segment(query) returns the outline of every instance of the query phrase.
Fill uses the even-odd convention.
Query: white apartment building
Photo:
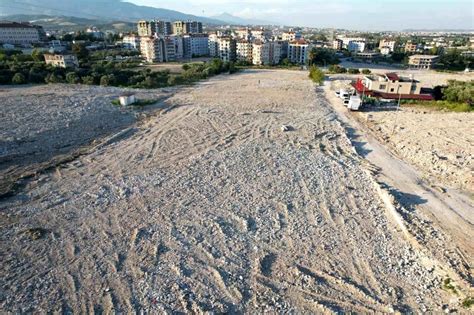
[[[163,62],[165,59],[165,53],[164,49],[163,40],[158,38],[152,37],[142,37],[140,44],[140,49],[142,57],[149,63],[159,62]]]
[[[282,39],[283,41],[287,41],[289,42],[301,39],[301,34],[298,32],[292,31],[288,31],[290,32],[284,32],[282,35]]]
[[[139,50],[140,48],[140,37],[137,36],[133,34],[129,35],[127,35],[123,36],[122,43],[123,47],[128,49],[132,49]]]
[[[55,67],[66,68],[75,68],[79,67],[79,65],[78,60],[76,56],[72,54],[44,54],[44,56],[46,64],[51,65]]]
[[[306,64],[307,60],[308,60],[309,52],[310,51],[312,47],[310,43],[304,40],[300,40],[298,41],[294,41],[289,43],[288,52],[288,59],[293,63],[302,64]]]
[[[0,22],[0,44],[27,45],[40,42],[45,39],[45,33],[42,27],[34,25],[28,23],[6,22]]]
[[[264,42],[260,40],[255,40],[253,44],[252,55],[252,63],[255,65],[266,65],[270,64],[270,43],[268,42]]]
[[[219,47],[218,40],[219,36],[216,34],[209,34],[208,39],[209,56],[212,57],[219,57]]]
[[[252,33],[250,28],[243,28],[235,31],[235,34],[238,39],[240,39],[250,41],[252,37]]]
[[[332,49],[337,50],[341,50],[343,47],[343,41],[339,39],[335,39],[334,41],[333,39],[332,45]]]
[[[183,36],[184,48],[184,57],[187,58],[206,56],[210,55],[209,54],[209,34],[187,34]]]
[[[251,41],[244,39],[242,39],[236,42],[236,57],[237,61],[244,61],[250,63],[252,63],[253,57],[253,45]]]
[[[379,44],[379,49],[382,50],[382,48],[386,47],[389,48],[390,52],[394,52],[396,47],[396,42],[395,40],[383,39],[382,39]]]
[[[344,48],[348,49],[349,43],[353,41],[358,42],[366,42],[366,39],[361,37],[338,37],[338,39],[342,41],[343,45],[343,49]]]
[[[251,35],[252,39],[257,40],[265,41],[271,38],[272,36],[272,32],[263,28],[259,28],[261,29],[251,30]]]
[[[364,39],[364,41],[354,40],[353,40],[348,42],[347,49],[351,52],[364,52],[365,50],[366,43]]]
[[[225,62],[234,61],[236,60],[236,41],[230,37],[222,37],[218,38],[218,57]]]

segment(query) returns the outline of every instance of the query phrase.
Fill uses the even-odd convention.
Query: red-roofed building
[[[412,78],[404,78],[395,73],[386,73],[385,75],[375,74],[366,76],[362,79],[357,80],[356,82],[352,84],[356,91],[360,94],[379,98],[390,99],[404,99],[427,100],[434,100],[433,96],[429,94],[421,94],[421,86],[418,81],[417,81]]]

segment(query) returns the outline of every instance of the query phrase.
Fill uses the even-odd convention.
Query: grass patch
[[[443,281],[442,288],[443,289],[454,294],[458,294],[457,290],[453,284],[452,285],[452,280],[449,278],[447,278]]]
[[[474,110],[474,106],[470,105],[471,104],[457,102],[441,101],[405,101],[401,103],[407,105],[414,105],[428,108],[438,110],[443,110],[453,112],[473,112]]]
[[[461,305],[465,308],[469,308],[474,305],[474,298],[472,297],[468,297],[463,300]]]

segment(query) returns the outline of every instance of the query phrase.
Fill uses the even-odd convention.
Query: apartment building
[[[256,40],[253,42],[252,51],[252,63],[255,65],[266,65],[270,64],[270,43],[268,42],[264,42],[260,40]]]
[[[131,35],[124,35],[122,41],[123,48],[130,49],[140,50],[140,37],[133,34],[129,34]]]
[[[44,56],[46,64],[51,65],[55,67],[66,68],[75,68],[79,67],[79,63],[77,58],[75,55],[71,54],[61,53],[52,54],[46,53],[48,54],[44,54]]]
[[[413,55],[409,57],[409,68],[412,69],[432,69],[434,65],[435,65],[439,58],[439,56],[429,55]]]
[[[165,52],[163,40],[159,38],[151,37],[141,37],[140,49],[142,57],[149,63],[161,62],[165,61]]]
[[[210,55],[209,54],[209,34],[187,34],[183,36],[184,50],[184,57],[187,58],[206,56]]]
[[[336,39],[332,41],[332,49],[337,50],[341,50],[343,47],[343,41],[339,39]]]
[[[41,42],[46,39],[46,34],[41,26],[33,25],[29,23],[5,22],[0,22],[0,44],[24,45],[28,45]]]
[[[353,40],[348,42],[347,49],[351,52],[364,52],[365,50],[366,43],[365,41]]]
[[[287,41],[289,42],[301,39],[301,33],[293,31],[288,31],[290,32],[284,32],[282,35],[282,39],[283,41]]]
[[[236,46],[236,57],[237,61],[252,63],[253,57],[253,45],[251,41],[247,39],[241,39],[237,41]]]
[[[389,49],[389,53],[394,52],[396,47],[396,41],[394,40],[386,39],[382,39],[379,43],[379,49],[382,51],[383,48],[387,48]],[[386,52],[386,49],[385,50]]]
[[[156,22],[154,21],[152,21],[140,20],[137,25],[138,31],[138,35],[141,37],[150,37],[155,35],[156,33]]]
[[[192,34],[199,33],[203,33],[203,29],[202,24],[201,22],[193,21],[175,21],[173,24],[172,28],[173,34],[177,35]]]
[[[364,77],[363,82],[364,85],[367,90],[380,93],[399,94],[420,94],[421,90],[421,87],[418,81],[417,81],[412,78],[406,78],[398,76],[396,73],[387,73],[382,75],[380,74],[369,75]]]
[[[417,49],[417,44],[413,43],[409,41],[405,44],[405,49],[404,47],[405,52],[410,53],[416,53]]]
[[[229,36],[225,36],[227,37],[222,37],[218,38],[218,57],[225,62],[234,61],[236,60],[236,41],[232,38]]]
[[[155,30],[156,34],[163,36],[168,36],[172,34],[173,32],[172,26],[171,22],[164,21],[160,20],[156,20],[158,21],[155,21]]]
[[[219,57],[219,45],[218,41],[219,37],[217,34],[209,34],[208,40],[209,56],[212,57]]]
[[[252,39],[257,40],[265,41],[270,39],[272,36],[272,32],[263,28],[259,28],[261,29],[255,29],[251,30],[251,35]]]
[[[300,64],[306,64],[307,60],[308,60],[309,52],[312,48],[310,43],[304,40],[300,40],[298,41],[294,41],[289,43],[288,52],[288,58],[290,62]]]
[[[251,29],[247,27],[248,28],[245,28],[239,29],[235,31],[235,34],[238,39],[247,40],[245,41],[250,41],[252,38],[252,34]]]

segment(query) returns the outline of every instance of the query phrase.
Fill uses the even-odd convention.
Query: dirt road
[[[444,304],[456,308],[464,294],[464,283],[444,257],[435,257],[402,229],[397,215],[387,207],[363,159],[355,153],[342,125],[325,99],[323,90],[315,88],[304,72],[278,71],[249,71],[231,76],[221,76],[178,92],[166,101],[169,110],[158,112],[128,138],[101,148],[33,181],[17,196],[0,200],[1,310],[15,312],[71,311],[138,312],[311,312],[316,313],[336,311],[379,312],[441,311]],[[431,233],[425,236],[427,241],[443,243],[445,233],[430,225]],[[459,296],[440,289],[447,276],[459,287]],[[457,254],[453,252],[449,259],[459,262]]]

